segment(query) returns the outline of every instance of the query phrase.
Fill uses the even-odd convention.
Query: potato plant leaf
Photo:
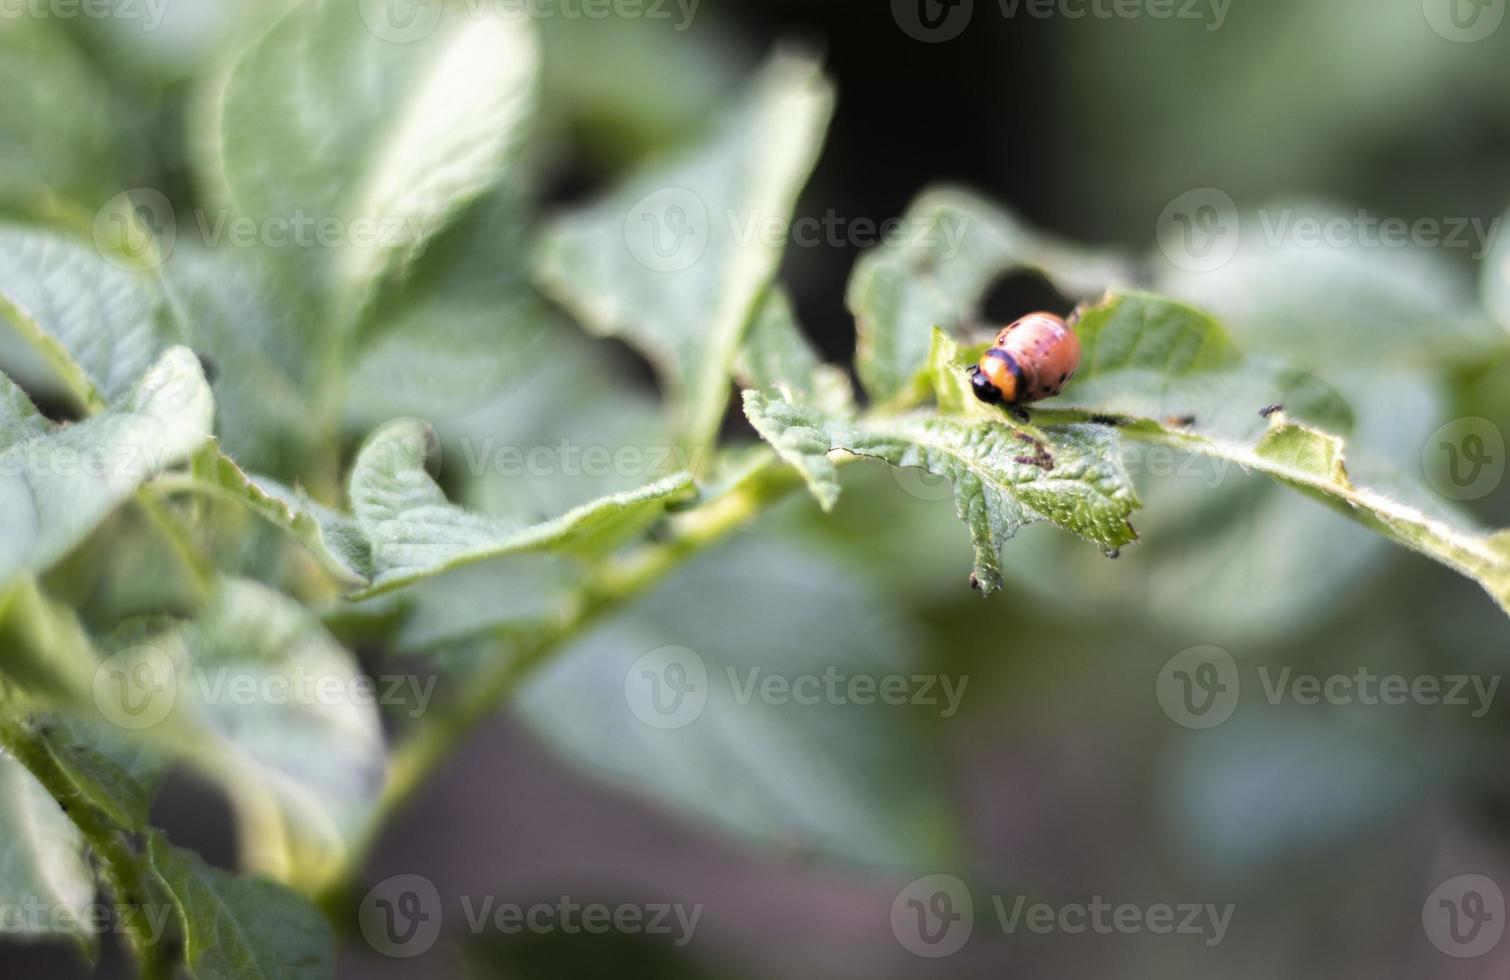
[[[24,702],[27,707],[92,708],[91,691],[99,665],[99,657],[74,611],[44,594],[34,576],[19,576],[0,592],[0,681],[5,682],[0,692]]]
[[[1132,415],[1156,419],[1188,419],[1192,430],[1234,438],[1257,438],[1266,426],[1260,410],[1281,403],[1294,416],[1345,433],[1353,428],[1352,408],[1329,384],[1290,364],[1244,356],[1218,321],[1194,307],[1151,294],[1133,292],[1112,294],[1094,305],[1082,309],[1074,325],[1082,346],[1081,367],[1061,397],[1042,404],[1045,409],[1075,407],[1111,415]]]
[[[1082,376],[1042,416],[1060,422],[1113,413],[1124,436],[1232,462],[1317,497],[1398,544],[1420,552],[1480,582],[1502,607],[1510,612],[1510,553],[1505,532],[1486,534],[1465,527],[1443,506],[1429,512],[1377,490],[1356,486],[1348,476],[1344,439],[1321,428],[1290,420],[1292,415],[1305,415],[1308,420],[1350,423],[1352,413],[1334,392],[1305,373],[1281,366],[1237,360],[1215,320],[1181,303],[1145,294],[1114,295],[1082,313],[1078,326],[1084,349]],[[1191,419],[1173,419],[1187,411]],[[1079,410],[1059,408],[1067,402]]]
[[[1486,318],[1454,262],[1439,250],[1418,247],[1367,247],[1359,243],[1299,242],[1282,232],[1308,223],[1325,224],[1350,220],[1344,209],[1302,201],[1277,200],[1243,219],[1237,253],[1220,267],[1195,271],[1164,264],[1156,278],[1157,292],[1188,302],[1219,317],[1247,352],[1281,355],[1307,368],[1329,374],[1365,362],[1374,367],[1443,366],[1480,359],[1506,343],[1505,335]],[[1485,266],[1486,274],[1496,270],[1492,258]]]
[[[0,512],[6,515],[6,533],[0,540],[0,586],[26,571],[43,571],[83,540],[107,515],[151,476],[190,457],[210,436],[214,402],[196,356],[182,347],[167,351],[121,402],[105,413],[12,446],[0,453]]]
[[[187,970],[195,980],[328,980],[335,972],[335,940],[328,922],[310,901],[272,881],[236,876],[207,865],[194,853],[172,845],[159,833],[149,838],[148,855],[153,871],[171,898],[184,938]]]
[[[385,275],[401,273],[456,213],[498,181],[531,122],[536,101],[537,47],[529,19],[436,4],[405,25],[396,25],[385,0],[316,0],[297,5],[239,58],[226,86],[216,124],[221,140],[220,162],[235,207],[266,229],[290,229],[282,246],[273,243],[286,269],[317,289],[335,287],[343,313],[361,312]],[[382,37],[390,26],[404,36]]]
[[[561,218],[544,240],[538,270],[543,286],[595,333],[622,337],[651,359],[671,396],[683,441],[697,454],[715,435],[728,401],[730,372],[742,342],[778,269],[795,201],[813,166],[832,111],[832,90],[814,63],[780,55],[766,69],[745,101],[704,141],[679,158],[641,172],[603,200]]]
[[[479,201],[431,244],[402,289],[386,296],[362,332],[349,378],[346,415],[349,423],[369,430],[393,418],[408,416],[449,420],[483,405],[537,370],[560,331],[563,318],[533,286],[528,263],[534,247],[534,220],[517,189],[504,187]]]
[[[0,449],[41,436],[50,430],[50,425],[38,411],[24,391],[9,378],[0,373]]]
[[[216,365],[217,433],[223,447],[244,465],[262,472],[285,472],[306,461],[310,434],[311,349],[307,327],[279,293],[274,280],[249,250],[232,248],[209,249],[181,240],[161,271],[182,311],[190,347]]]
[[[735,365],[735,377],[744,388],[761,389],[778,386],[806,401],[810,401],[836,414],[848,414],[854,411],[854,393],[848,376],[842,369],[825,364],[804,335],[796,319],[790,298],[784,290],[776,289],[767,297],[746,338]]]
[[[156,282],[149,274],[112,264],[96,246],[61,232],[11,224],[0,224],[0,319],[49,367],[57,382],[84,407],[94,410],[125,394],[171,343],[182,342]]]
[[[108,723],[67,716],[49,720],[41,731],[42,738],[58,766],[84,798],[124,831],[140,832],[146,828],[149,807],[165,768],[162,756],[148,746],[125,739],[120,731]]]
[[[1110,554],[1137,539],[1129,518],[1140,502],[1118,455],[1120,439],[1114,430],[1090,424],[1053,426],[1038,433],[1003,421],[922,415],[867,417],[857,420],[830,417],[815,408],[760,392],[745,392],[746,416],[786,460],[796,465],[823,505],[831,507],[839,492],[834,463],[827,455],[834,450],[882,460],[896,467],[918,467],[953,484],[957,512],[969,530],[975,553],[974,583],[988,594],[1001,586],[1001,547],[1025,524],[1045,520],[1091,541]]]
[[[255,477],[242,470],[236,462],[212,445],[195,455],[191,465],[194,486],[205,493],[226,498],[240,504],[304,544],[325,569],[340,582],[351,588],[366,585],[371,575],[370,547],[353,519],[311,500],[302,493],[266,478]]]
[[[540,737],[579,765],[641,795],[770,849],[891,870],[932,868],[950,860],[957,846],[953,810],[937,764],[934,722],[956,715],[970,694],[961,678],[946,678],[908,706],[879,693],[918,669],[912,625],[820,550],[785,541],[745,538],[698,557],[638,603],[584,634],[521,692],[519,711]],[[838,695],[809,697],[803,679],[835,675],[875,679],[875,692],[840,685]],[[760,685],[791,682],[793,697],[767,697]]]
[[[0,24],[0,90],[7,94],[0,102],[0,144],[7,148],[0,156],[0,200],[25,201],[43,186],[90,201],[105,185],[119,149],[110,111],[110,93],[104,79],[72,42],[62,17],[6,16]]]
[[[665,510],[667,504],[688,498],[695,489],[690,475],[684,473],[658,480],[639,489],[599,499],[542,524],[525,525],[478,515],[451,504],[423,467],[432,435],[427,425],[412,420],[395,422],[373,434],[359,455],[351,476],[350,493],[354,514],[371,547],[374,576],[368,594],[392,590],[460,566],[497,557],[534,551],[549,551],[587,555],[598,553],[646,526]]]
[[[260,871],[313,887],[344,857],[348,844],[363,827],[384,778],[385,752],[375,697],[351,655],[326,632],[314,614],[269,588],[249,580],[224,580],[196,619],[151,641],[162,663],[171,663],[171,681],[161,725],[144,729],[141,734],[190,761],[225,786],[240,814],[248,864]]]
[[[5,933],[37,938],[53,932],[55,924],[76,937],[89,928],[86,915],[95,895],[95,881],[85,854],[84,838],[53,797],[16,758],[0,750],[0,904],[10,911]],[[38,915],[25,915],[27,909],[38,909]]]
[[[1091,296],[1133,278],[1130,263],[1113,254],[1075,248],[1031,229],[992,204],[964,190],[945,187],[926,191],[909,209],[897,238],[862,257],[849,284],[847,301],[857,323],[858,343],[856,367],[871,400],[882,403],[904,396],[917,384],[929,350],[931,329],[938,326],[954,333],[970,323],[994,280],[1015,271],[1038,271],[1063,293],[1075,297]]]
[[[1141,420],[1123,429],[1128,437],[1165,443],[1179,449],[1228,460],[1309,494],[1400,545],[1423,554],[1479,582],[1504,610],[1510,614],[1510,531],[1484,532],[1471,528],[1463,521],[1431,513],[1379,491],[1354,484],[1348,475],[1343,439],[1291,421],[1281,412],[1270,418],[1270,427],[1255,445],[1249,446],[1166,428],[1153,420]]]
[[[1504,331],[1510,332],[1510,235],[1500,235],[1496,236],[1482,263],[1480,273],[1480,293],[1484,306]],[[1510,216],[1508,212],[1501,220],[1502,225]]]

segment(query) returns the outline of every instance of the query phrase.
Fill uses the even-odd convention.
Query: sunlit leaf
[[[174,348],[165,354],[118,405],[104,414],[15,445],[0,454],[0,514],[5,514],[5,535],[0,540],[0,584],[24,571],[45,569],[72,549],[149,477],[185,460],[209,438],[214,404],[197,358],[185,348]]]

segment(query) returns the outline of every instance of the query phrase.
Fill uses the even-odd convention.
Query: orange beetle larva
[[[1061,318],[1053,314],[1040,312],[1027,315],[1007,326],[998,334],[992,346],[984,352],[977,366],[970,369],[972,387],[977,398],[989,404],[1000,404],[1015,407],[1058,395],[1074,374],[1081,356],[1080,343],[1072,328]]]

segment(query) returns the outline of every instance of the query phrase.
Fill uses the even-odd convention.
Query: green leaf
[[[1334,393],[1302,372],[1274,366],[1255,374],[1251,363],[1232,360],[1235,354],[1212,319],[1182,304],[1143,294],[1112,297],[1083,313],[1078,326],[1084,349],[1082,376],[1041,416],[1063,421],[1089,413],[1117,412],[1124,436],[1230,462],[1306,492],[1398,544],[1420,552],[1480,582],[1502,607],[1510,612],[1510,540],[1505,533],[1485,534],[1464,525],[1439,504],[1428,509],[1353,483],[1347,472],[1344,440],[1321,429],[1290,421],[1291,410],[1318,420],[1352,414]],[[1171,425],[1168,416],[1194,410],[1195,423]],[[1260,416],[1255,408],[1269,399],[1285,408]],[[1079,402],[1087,407],[1070,413],[1057,407],[1060,402]],[[1242,393],[1238,405],[1225,403]]]
[[[38,411],[24,391],[9,378],[0,373],[0,449],[41,436],[49,431],[50,427],[47,421]]]
[[[967,191],[940,187],[925,193],[909,209],[899,238],[868,253],[858,263],[848,289],[847,302],[858,323],[857,371],[868,393],[876,403],[909,397],[927,358],[933,327],[955,332],[971,324],[994,281],[1017,270],[1041,273],[1061,292],[1072,297],[1086,297],[1132,279],[1131,265],[1116,255],[1075,248],[1025,227],[1014,217]]]
[[[224,783],[240,813],[247,861],[257,869],[313,887],[343,860],[351,841],[363,829],[383,781],[386,763],[376,701],[352,656],[328,635],[314,615],[290,599],[253,581],[225,580],[196,620],[159,640],[163,653],[174,661],[177,686],[168,725],[147,731]]]
[[[597,626],[560,655],[522,691],[517,707],[539,736],[586,770],[714,827],[773,848],[891,869],[935,867],[952,857],[955,826],[932,740],[935,724],[948,723],[941,685],[935,685],[936,706],[842,702],[852,677],[910,676],[925,667],[914,656],[923,646],[894,608],[867,595],[851,572],[810,550],[760,537],[742,539],[693,560],[628,610]],[[839,697],[809,702],[805,676],[822,678],[835,675]],[[758,689],[774,675],[794,684],[797,698],[768,702]]]
[[[366,307],[383,278],[401,274],[441,228],[503,176],[532,119],[536,100],[537,48],[528,18],[440,5],[419,13],[415,27],[429,30],[391,40],[378,35],[391,19],[384,0],[315,0],[297,6],[243,54],[229,79],[218,120],[225,177],[237,210],[259,222],[320,221],[336,231],[337,241],[310,236],[279,253],[286,267],[311,286],[339,289],[337,312],[347,324]]]
[[[313,350],[309,333],[252,254],[236,248],[207,249],[180,241],[162,271],[184,315],[190,345],[219,369],[214,385],[217,396],[217,433],[226,451],[246,466],[265,472],[292,473],[306,460],[306,448],[310,438],[310,363]]]
[[[85,844],[82,834],[38,780],[15,758],[0,750],[0,905],[11,911],[5,930],[6,934],[33,937],[48,935],[54,920],[75,938],[89,929],[88,910],[95,897],[95,881],[85,854]],[[13,914],[35,908],[38,915]]]
[[[1492,247],[1484,258],[1480,272],[1480,291],[1483,304],[1503,330],[1510,331],[1510,235],[1500,234],[1495,237]],[[1510,212],[1500,219],[1501,229],[1510,219]]]
[[[1408,366],[1431,367],[1464,363],[1507,341],[1479,310],[1461,269],[1439,251],[1416,247],[1373,247],[1362,241],[1343,245],[1299,239],[1292,229],[1331,222],[1356,222],[1359,216],[1320,204],[1278,201],[1242,219],[1239,246],[1231,260],[1214,269],[1190,272],[1165,263],[1158,278],[1158,292],[1183,300],[1220,318],[1246,352],[1280,356],[1328,376],[1363,363],[1374,369]]]
[[[1510,532],[1484,533],[1455,520],[1430,515],[1427,511],[1372,489],[1358,486],[1348,477],[1344,443],[1340,438],[1290,421],[1282,412],[1272,416],[1269,429],[1253,447],[1166,429],[1147,419],[1125,430],[1130,437],[1162,442],[1186,450],[1225,459],[1278,480],[1324,502],[1390,540],[1433,559],[1478,582],[1510,614]]]
[[[671,399],[682,439],[695,455],[713,440],[724,414],[729,392],[728,378],[742,340],[779,268],[790,214],[816,160],[832,109],[832,92],[816,65],[805,60],[779,56],[762,72],[751,93],[706,140],[678,158],[643,171],[601,201],[561,219],[544,241],[538,267],[543,286],[595,333],[622,337],[651,359]]]
[[[274,882],[236,876],[208,866],[194,853],[171,845],[159,834],[150,836],[148,852],[153,869],[172,899],[183,931],[188,972],[197,980],[244,980],[250,978],[289,980],[329,980],[335,973],[335,940],[328,922],[311,902]]]
[[[124,830],[138,833],[146,828],[149,807],[165,768],[161,755],[142,744],[126,741],[119,730],[108,724],[79,718],[61,717],[48,723],[42,730],[42,738],[60,768],[70,779],[81,795]]]
[[[1265,429],[1261,409],[1280,403],[1292,415],[1344,432],[1353,428],[1352,410],[1330,385],[1291,365],[1244,357],[1217,320],[1192,307],[1148,293],[1115,294],[1081,311],[1074,325],[1082,346],[1081,368],[1062,396],[1043,404],[1043,410],[1071,407],[1094,413],[1139,416],[1152,419],[1195,419],[1187,428],[1237,439],[1256,438]]]
[[[735,365],[735,375],[741,387],[757,389],[779,387],[802,400],[811,402],[835,414],[853,413],[854,396],[848,375],[841,369],[824,363],[803,334],[796,320],[790,297],[782,289],[775,289],[769,294],[749,332]]]
[[[65,389],[83,405],[94,410],[126,393],[169,345],[180,341],[155,280],[146,272],[129,270],[108,260],[92,245],[57,232],[10,224],[0,224],[0,322],[7,322],[23,342],[38,353]]]
[[[154,474],[185,460],[210,437],[214,402],[197,358],[184,347],[167,351],[121,403],[106,413],[16,445],[0,453],[0,514],[5,514],[5,535],[0,540],[0,585],[23,572],[45,570],[85,538],[113,510]]]
[[[535,551],[553,551],[576,555],[598,554],[656,520],[668,504],[688,497],[694,489],[690,475],[683,473],[576,508],[551,521],[531,526],[485,517],[450,504],[423,466],[434,435],[423,422],[398,420],[375,433],[361,451],[351,474],[350,494],[355,517],[371,545],[374,576],[369,594],[395,589],[460,566],[506,555]]]
[[[18,693],[29,702],[52,707],[92,707],[90,691],[99,665],[99,658],[86,632],[73,611],[44,594],[34,578],[22,575],[0,592],[0,676],[8,694]]]
[[[529,278],[528,264],[534,243],[530,217],[518,193],[501,190],[477,204],[430,247],[400,294],[384,300],[360,338],[348,385],[347,423],[364,431],[396,417],[411,416],[435,420],[452,419],[479,406],[539,367],[563,318],[538,294]]]
[[[975,552],[974,584],[988,594],[1001,586],[1000,550],[1022,525],[1043,520],[1083,537],[1111,553],[1137,539],[1128,518],[1140,503],[1119,455],[1120,440],[1115,431],[1098,425],[1053,426],[1037,433],[996,420],[936,416],[870,417],[856,420],[828,417],[817,409],[755,391],[745,392],[746,416],[784,459],[798,468],[822,504],[830,507],[839,493],[834,463],[827,455],[836,450],[882,460],[897,467],[918,467],[953,484],[958,515],[969,529]]]
[[[111,98],[105,83],[70,42],[61,24],[52,18],[6,16],[0,19],[0,91],[7,93],[0,106],[0,198],[33,205],[44,187],[90,200],[107,184],[118,150],[110,113]]]
[[[447,459],[461,462],[457,502],[489,515],[532,524],[569,508],[585,505],[606,496],[637,490],[646,483],[701,469],[698,460],[676,443],[667,429],[663,403],[635,379],[623,355],[564,331],[552,338],[537,367],[476,411],[445,424]]]
[[[195,456],[191,465],[192,482],[188,488],[233,500],[293,537],[307,547],[324,568],[347,587],[365,585],[371,577],[370,547],[353,519],[315,502],[302,493],[266,478],[256,478],[246,473],[230,458],[213,447],[207,447]]]

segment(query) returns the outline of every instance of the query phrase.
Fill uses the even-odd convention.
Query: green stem
[[[363,836],[354,844],[344,868],[322,894],[322,904],[335,920],[348,906],[353,881],[388,820],[410,802],[441,763],[519,687],[520,683],[593,623],[648,591],[685,561],[742,528],[777,501],[804,484],[796,472],[771,456],[753,469],[734,488],[701,507],[673,518],[667,538],[644,546],[595,573],[574,596],[565,616],[517,644],[512,656],[501,658],[467,685],[465,696],[403,742],[394,754],[387,783]]]
[[[125,837],[105,815],[85,798],[57,762],[41,735],[25,724],[0,718],[0,744],[29,771],[59,803],[98,857],[102,876],[119,910],[132,908],[138,913],[147,909],[149,893],[140,857],[131,849]],[[172,976],[173,965],[168,946],[152,933],[149,923],[152,917],[140,914],[117,914],[144,980],[165,980]]]

